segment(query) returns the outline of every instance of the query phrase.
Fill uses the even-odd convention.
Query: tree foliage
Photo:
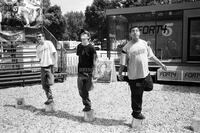
[[[107,30],[106,18],[105,11],[107,9],[117,8],[121,8],[137,6],[151,5],[152,2],[155,2],[155,0],[99,0],[94,0],[92,4],[91,5],[86,7],[85,16],[85,22],[87,26],[87,30],[88,29],[93,33],[93,37],[96,38],[98,38],[101,42],[103,38],[106,38]],[[156,0],[157,1],[164,1],[162,0]]]
[[[50,0],[42,0],[43,12],[44,14],[47,10],[51,5],[51,4]]]
[[[86,8],[85,15],[85,22],[88,30],[89,29],[93,34],[93,38],[95,38],[101,41],[105,38],[107,37],[107,28],[106,15],[105,13],[106,9],[115,8],[119,8],[121,5],[121,0],[94,0],[91,6],[87,6]]]
[[[59,6],[55,5],[54,6],[50,6],[45,12],[44,17],[44,24],[47,28],[58,40],[62,40],[63,38],[63,33],[64,35],[66,25],[64,17],[62,15],[61,8]]]
[[[99,38],[97,39],[101,40],[106,37],[106,32],[107,34],[106,27],[106,21],[105,8],[106,10],[109,4],[109,0],[94,0],[91,6],[88,6],[86,7],[85,16],[86,17],[85,22],[87,26],[87,29],[93,33],[93,38]]]
[[[84,28],[85,26],[85,22],[84,24],[85,18],[85,17],[83,13],[84,12],[75,12],[71,11],[73,12],[69,12],[64,15],[65,20],[66,22],[66,26],[67,24],[65,32],[64,37],[66,40],[79,40],[79,36],[80,30]]]

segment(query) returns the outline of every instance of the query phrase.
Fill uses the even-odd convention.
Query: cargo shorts
[[[54,84],[54,78],[53,65],[50,65],[46,67],[41,67],[41,82],[42,86],[50,86]]]

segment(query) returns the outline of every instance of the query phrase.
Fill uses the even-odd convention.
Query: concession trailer
[[[163,63],[167,65],[168,70],[166,71],[161,70],[160,67],[153,62],[149,60],[149,68],[151,72],[151,75],[154,75],[158,81],[168,81],[191,82],[200,83],[200,1],[193,1],[191,2],[185,2],[166,4],[161,4],[148,6],[123,8],[111,9],[106,10],[106,16],[108,28],[107,47],[107,56],[110,58],[114,58],[117,68],[119,65],[119,56],[112,56],[112,54],[117,53],[117,55],[120,55],[121,49],[126,43],[129,39],[129,29],[134,26],[138,26],[141,33],[141,38],[147,41],[149,45],[152,49],[154,53]]]

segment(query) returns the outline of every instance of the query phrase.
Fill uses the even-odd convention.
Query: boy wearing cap
[[[89,98],[89,92],[93,87],[92,79],[94,71],[96,59],[96,51],[92,44],[89,41],[90,37],[90,33],[87,31],[83,31],[81,34],[81,41],[82,41],[77,47],[77,56],[79,57],[78,68],[78,77],[77,82],[79,93],[82,99],[83,105],[85,106],[83,109],[84,112],[90,111],[91,109],[91,102]]]

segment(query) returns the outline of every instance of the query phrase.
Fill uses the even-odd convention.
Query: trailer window
[[[152,49],[154,53],[159,59],[167,61],[174,61],[179,62],[181,61],[182,51],[181,53],[182,47],[182,16],[183,12],[181,11],[164,11],[162,12],[157,12],[141,13],[133,14],[117,15],[109,16],[108,19],[109,42],[108,45],[111,52],[110,57],[114,56],[114,58],[118,58],[120,56],[115,56],[113,55],[114,51],[118,55],[120,55],[121,50],[123,46],[127,43],[128,40],[130,40],[129,33],[129,29],[134,26],[138,26],[141,34],[140,38],[145,40],[149,42],[149,44]]]
[[[199,28],[200,22],[200,18],[190,18],[189,21],[189,46],[188,45],[189,49],[189,58],[190,60],[199,61],[200,59],[200,26]]]
[[[110,57],[113,58],[119,58],[119,56],[123,46],[127,43],[128,39],[128,20],[125,16],[121,15],[116,15],[118,16],[112,15],[114,16],[109,16],[108,19],[109,24],[108,28],[109,34],[108,40],[109,44],[109,49],[107,49],[111,51]]]

